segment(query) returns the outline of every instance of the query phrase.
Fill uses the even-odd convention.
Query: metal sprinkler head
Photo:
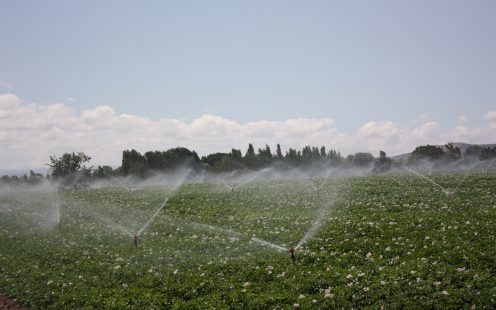
[[[296,255],[295,257],[295,253],[296,249],[294,247],[290,247],[288,250],[291,254],[291,260],[293,265],[295,265],[297,260]]]
[[[138,246],[138,235],[134,235],[133,239],[134,237],[134,245],[137,246]]]

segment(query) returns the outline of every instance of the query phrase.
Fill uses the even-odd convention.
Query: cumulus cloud
[[[484,118],[488,120],[496,120],[496,111],[488,111],[485,115],[485,117]]]
[[[329,117],[311,119],[307,118],[298,118],[281,121],[257,121],[241,123],[217,115],[204,115],[189,122],[172,118],[152,119],[138,115],[120,114],[109,106],[102,106],[77,112],[65,103],[43,105],[32,103],[23,103],[15,94],[0,94],[0,168],[36,168],[44,166],[50,155],[73,151],[82,151],[93,157],[92,163],[96,165],[101,164],[120,165],[122,150],[134,148],[141,152],[152,150],[165,150],[172,147],[181,146],[196,150],[200,155],[216,152],[228,152],[232,147],[246,151],[248,143],[253,143],[256,148],[269,144],[275,151],[275,144],[280,143],[284,150],[290,147],[300,148],[306,145],[323,146],[340,151],[343,155],[360,151],[370,152],[377,156],[379,150],[385,150],[390,156],[412,151],[415,146],[422,144],[441,144],[450,141],[462,141],[474,143],[490,143],[496,133],[496,123],[490,123],[483,127],[468,127],[460,125],[451,129],[442,128],[437,122],[427,120],[427,116],[423,116],[410,126],[402,126],[392,121],[369,121],[351,133],[344,133],[334,126],[334,119]]]

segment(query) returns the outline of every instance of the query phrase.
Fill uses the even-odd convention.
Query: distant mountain
[[[490,147],[490,148],[495,147],[496,147],[496,144],[470,144],[462,142],[450,142],[454,145],[452,146],[458,147],[461,151],[463,155],[467,149],[471,146]],[[391,157],[394,160],[399,161],[403,161],[407,160],[410,156],[412,152],[408,153],[407,153]],[[446,149],[445,145],[435,145],[441,148],[445,151],[446,151]]]

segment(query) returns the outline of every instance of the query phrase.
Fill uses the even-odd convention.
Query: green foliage
[[[449,144],[445,145],[446,151],[445,155],[446,159],[446,161],[455,161],[459,160],[462,156],[461,151],[458,147],[456,147],[451,143],[447,143]]]
[[[55,179],[61,180],[61,184],[78,187],[85,184],[89,179],[91,175],[92,167],[86,167],[85,163],[89,162],[92,158],[81,152],[76,153],[72,152],[73,153],[64,153],[60,158],[55,155],[49,157],[51,163],[49,163],[51,174]],[[25,183],[28,183],[27,176],[25,176]]]
[[[433,161],[437,161],[443,159],[445,155],[444,151],[439,147],[430,145],[426,145],[424,146],[420,146],[415,149],[412,153],[409,159],[410,162],[414,162],[425,159]]]
[[[118,175],[114,170],[112,167],[106,165],[104,166],[98,166],[97,169],[94,170],[92,176],[94,178],[100,179],[105,178],[110,178]]]
[[[494,228],[496,217],[496,176],[491,174],[470,174],[454,196],[447,196],[420,178],[413,176],[383,176],[330,179],[317,196],[310,183],[324,180],[306,180],[251,183],[231,192],[212,184],[187,184],[170,197],[168,204],[140,238],[140,246],[134,247],[131,237],[120,231],[117,224],[135,232],[151,217],[168,193],[161,187],[152,187],[129,191],[117,188],[70,190],[53,193],[38,191],[0,193],[0,203],[12,209],[12,213],[1,213],[0,221],[0,291],[35,309],[205,309],[216,308],[287,309],[298,303],[301,309],[368,308],[420,308],[424,309],[495,308],[496,280],[496,236]],[[330,207],[322,228],[298,253],[299,264],[291,265],[289,254],[250,242],[252,235],[286,247],[299,241],[312,225],[322,207]],[[61,201],[61,223],[49,230],[43,225],[54,206],[53,194]],[[433,179],[446,188],[456,188],[462,174],[434,174]]]
[[[131,150],[127,150],[123,151],[122,160],[122,173],[124,176],[133,175],[143,177],[147,175],[147,168],[146,161],[145,157],[135,150],[133,149]]]
[[[484,147],[476,145],[475,145],[468,147],[464,154],[464,156],[469,157],[473,157],[477,158],[481,160],[485,160],[489,159],[496,158],[496,147],[491,148],[489,147]]]
[[[385,152],[381,150],[379,158],[375,160],[374,164],[374,168],[373,172],[378,173],[382,173],[386,172],[390,170],[392,165],[392,160],[389,158],[387,156]]]
[[[90,172],[92,168],[87,168],[84,164],[90,161],[92,158],[81,152],[76,153],[72,152],[73,153],[64,153],[60,158],[55,155],[49,157],[50,161],[49,165],[52,173],[52,176],[56,178],[65,177],[69,177],[73,176],[78,173],[82,173]]]
[[[373,155],[369,153],[366,153],[361,152],[357,153],[353,154],[355,155],[350,155],[347,157],[347,161],[352,163],[354,165],[360,167],[364,167],[369,166],[373,163],[375,159]]]

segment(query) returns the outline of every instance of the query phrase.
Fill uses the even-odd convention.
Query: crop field
[[[466,175],[459,173],[439,173],[428,176],[434,183],[413,174],[273,180],[255,180],[237,185],[218,182],[188,182],[176,187],[157,184],[139,187],[107,186],[75,190],[55,190],[47,187],[34,190],[0,192],[0,293],[16,298],[22,304],[34,309],[168,309],[237,309],[390,308],[496,308],[496,174],[479,172]],[[296,247],[296,265],[291,262],[290,247]]]

